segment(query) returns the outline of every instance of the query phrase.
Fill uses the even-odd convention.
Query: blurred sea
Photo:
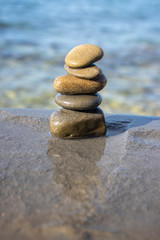
[[[103,98],[103,102],[101,107],[105,112],[150,115],[160,115],[160,0],[154,0],[91,0],[71,1],[63,0],[0,0],[0,7],[0,107],[21,107],[55,109],[59,107],[54,102],[55,92],[52,87],[53,81],[58,75],[66,74],[63,68],[64,62],[64,58],[70,49],[77,45],[87,43],[95,44],[101,46],[105,53],[104,58],[97,63],[108,78],[108,83],[105,89],[101,91]]]

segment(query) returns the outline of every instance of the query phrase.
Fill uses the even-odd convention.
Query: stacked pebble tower
[[[104,116],[103,112],[100,108],[96,108],[100,105],[102,99],[101,95],[97,92],[104,88],[107,82],[107,80],[98,67],[93,63],[99,60],[103,57],[103,53],[102,49],[95,45],[89,44],[83,44],[85,45],[80,45],[74,48],[66,55],[64,68],[68,74],[61,76],[57,77],[54,82],[54,89],[59,92],[56,96],[55,100],[58,105],[63,108],[53,113],[50,117],[49,125],[51,134],[59,138],[80,138],[96,136],[102,136],[106,134],[106,128]]]

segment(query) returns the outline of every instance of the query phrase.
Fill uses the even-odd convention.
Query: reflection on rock
[[[95,194],[97,185],[99,185],[100,181],[100,172],[99,168],[96,164],[101,158],[103,154],[106,142],[105,137],[98,137],[100,138],[95,138],[75,140],[65,140],[54,138],[50,139],[48,143],[48,153],[47,153],[49,157],[52,161],[54,166],[54,171],[53,178],[57,184],[62,184],[64,193],[70,197],[79,201],[83,201]]]

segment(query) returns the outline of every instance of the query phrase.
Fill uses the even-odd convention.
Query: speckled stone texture
[[[74,76],[68,74],[57,77],[55,80],[53,86],[56,91],[63,94],[88,94],[95,93],[99,91],[104,88],[107,82],[107,80],[105,76],[103,74],[94,79],[91,80],[87,79],[78,78]]]
[[[94,94],[76,95],[71,95],[57,94],[55,98],[55,102],[60,106],[67,109],[74,110],[79,110],[83,111],[97,108],[101,103],[102,102],[102,98],[100,94],[96,93],[98,94]]]
[[[70,74],[72,75],[80,78],[91,79],[98,77],[98,75],[102,74],[101,69],[95,65],[94,64],[84,68],[71,68],[65,64],[64,67],[65,71]]]
[[[102,49],[99,47],[95,45],[91,44],[83,44],[75,47],[66,55],[65,59],[65,63],[70,67],[75,68],[79,68],[88,66],[95,62],[99,60],[103,57],[104,54]]]
[[[160,232],[160,203],[159,199],[160,179],[160,118],[152,117],[117,115],[106,115],[107,136],[103,137],[75,140],[63,140],[52,137],[49,133],[48,121],[52,111],[12,109],[1,109],[0,114],[0,240],[7,240],[45,240],[107,240],[159,240]]]

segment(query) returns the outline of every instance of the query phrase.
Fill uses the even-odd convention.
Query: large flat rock
[[[1,109],[0,114],[0,240],[30,240],[34,239],[43,240],[71,240],[94,239],[141,240],[160,240],[160,118],[156,117],[126,116],[122,115],[106,115],[106,120],[108,132],[106,137],[75,140],[63,140],[54,138],[50,135],[48,121],[51,111],[35,110]]]

